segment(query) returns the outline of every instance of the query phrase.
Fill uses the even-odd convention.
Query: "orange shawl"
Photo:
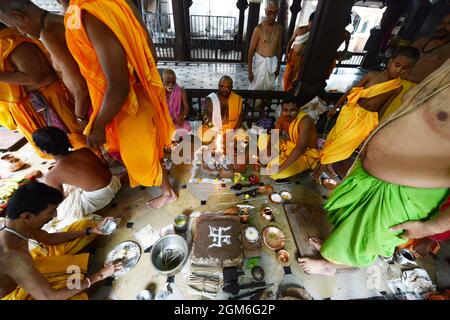
[[[65,16],[66,38],[69,49],[79,65],[81,71],[87,82],[93,106],[93,112],[84,134],[89,134],[93,123],[101,107],[106,87],[106,78],[102,70],[94,48],[82,23],[82,12],[87,11],[106,25],[115,35],[121,44],[127,56],[130,80],[132,84],[128,97],[121,112],[126,112],[130,117],[134,117],[139,107],[135,89],[133,86],[136,82],[140,83],[155,113],[155,122],[158,127],[156,140],[158,156],[163,157],[163,147],[170,145],[172,133],[175,129],[168,110],[165,95],[165,90],[147,41],[147,35],[132,10],[125,1],[117,0],[100,1],[90,0],[72,0]],[[107,133],[108,149],[115,151],[119,151],[119,143],[113,123],[107,126]]]

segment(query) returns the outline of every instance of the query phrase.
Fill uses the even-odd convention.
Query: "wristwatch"
[[[88,227],[85,231],[86,236],[88,236],[92,235],[92,227]]]

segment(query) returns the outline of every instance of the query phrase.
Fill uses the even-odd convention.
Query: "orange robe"
[[[234,129],[239,119],[243,109],[243,105],[242,98],[241,96],[233,92],[231,92],[228,102],[228,113],[229,118],[228,119],[228,123],[224,124],[222,124],[222,131],[225,132],[225,131],[230,129]]]
[[[381,121],[388,118],[391,114],[398,110],[403,103],[403,97],[406,92],[417,85],[416,83],[406,80],[401,80],[402,87],[402,91],[395,98],[390,104],[385,111],[381,119]]]
[[[289,136],[289,140],[280,140],[279,147],[280,149],[279,156],[271,160],[266,168],[270,168],[275,165],[280,166],[283,164],[296,147],[300,139],[299,132],[299,127],[303,119],[309,115],[305,112],[301,111],[296,118],[290,123],[288,132]],[[307,147],[304,153],[293,163],[289,167],[282,171],[272,175],[271,178],[275,180],[288,178],[301,173],[309,169],[313,169],[317,166],[318,152],[316,148]],[[263,150],[265,148],[259,143],[258,143]]]
[[[299,78],[299,74],[301,63],[303,60],[303,55],[299,55],[293,50],[291,50],[288,57],[285,70],[283,77],[283,87],[284,91],[288,91],[292,89],[294,82]]]
[[[78,253],[96,238],[95,234],[88,236],[82,236],[71,241],[55,245],[45,245],[46,252],[42,251],[38,246],[30,251],[33,261],[34,266],[50,283],[53,289],[59,289],[66,288],[69,280],[73,278],[74,274],[70,272],[68,268],[79,268],[80,274],[80,280],[84,279],[88,269],[89,257],[89,253]],[[21,287],[19,285],[16,289],[0,299],[1,300],[33,300],[33,297]],[[83,231],[89,227],[93,227],[95,223],[92,220],[84,219],[73,223],[60,232],[74,232]],[[83,292],[70,298],[70,300],[88,300],[87,294]]]
[[[36,130],[48,126],[44,118],[36,112],[31,103],[27,91],[21,86],[0,82],[0,124],[12,130],[19,130],[33,146],[38,154],[42,157],[48,157],[41,152],[34,144],[32,140],[32,135]],[[81,148],[86,146],[85,138],[79,131],[76,119],[72,112],[73,106],[70,105],[68,97],[64,94],[62,82],[58,81],[45,88],[41,88],[40,90],[66,127],[69,132],[69,139],[75,149]],[[0,72],[14,72],[13,66],[9,63],[8,58],[13,51],[21,44],[27,42],[38,46],[47,57],[49,57],[42,45],[33,40],[22,35],[14,29],[6,28],[0,31]]]
[[[396,78],[382,83],[376,84],[367,88],[359,87],[353,87],[347,98],[347,103],[342,109],[338,117],[335,125],[328,135],[324,147],[320,153],[320,162],[323,164],[329,164],[338,162],[349,158],[358,147],[370,134],[375,129],[378,124],[378,112],[372,112],[365,109],[358,104],[359,99],[364,98],[369,99],[378,95],[395,90],[401,86],[400,78]]]
[[[117,0],[102,1],[82,0],[72,0],[65,17],[66,33],[66,39],[69,49],[79,65],[81,71],[87,82],[93,108],[93,112],[85,131],[86,136],[90,133],[94,121],[100,110],[106,90],[106,78],[102,70],[95,50],[81,21],[81,12],[86,11],[104,23],[115,35],[126,53],[130,83],[130,89],[128,97],[121,110],[109,124],[106,129],[106,148],[112,152],[120,152],[123,161],[128,171],[131,186],[153,186],[162,184],[162,168],[160,162],[162,158],[164,146],[170,145],[172,135],[175,129],[167,106],[164,87],[147,41],[147,35],[145,31],[131,9],[125,1]],[[78,8],[73,11],[69,8]]]

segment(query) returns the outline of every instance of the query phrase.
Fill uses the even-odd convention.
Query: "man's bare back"
[[[62,157],[50,171],[45,175],[45,183],[62,191],[62,184],[68,184],[82,189],[87,192],[99,190],[107,186],[111,181],[112,175],[110,171],[90,149],[86,148],[82,148],[72,152]]]
[[[369,142],[362,158],[365,169],[373,176],[391,183],[421,188],[450,188],[450,106],[448,102],[450,98],[450,92],[448,85],[450,78],[450,60],[446,61],[447,70],[423,89],[413,98],[412,103],[416,103],[432,92],[435,88],[447,83],[447,88],[426,101],[413,111],[393,121],[380,129]],[[413,90],[419,90],[419,87]]]

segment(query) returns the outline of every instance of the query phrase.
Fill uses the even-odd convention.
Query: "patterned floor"
[[[233,78],[234,82],[234,89],[241,90],[248,90],[247,64],[225,63],[212,63],[160,62],[157,67],[161,72],[166,68],[170,68],[174,70],[177,75],[178,82],[183,88],[210,89],[216,89],[218,85],[218,81],[223,75],[227,75]],[[335,90],[344,92],[357,83],[365,73],[355,68],[339,68],[334,70],[327,83],[326,90]],[[275,87],[277,91],[282,91],[282,78],[285,68],[284,64],[281,68],[280,76],[276,79],[276,83]]]

